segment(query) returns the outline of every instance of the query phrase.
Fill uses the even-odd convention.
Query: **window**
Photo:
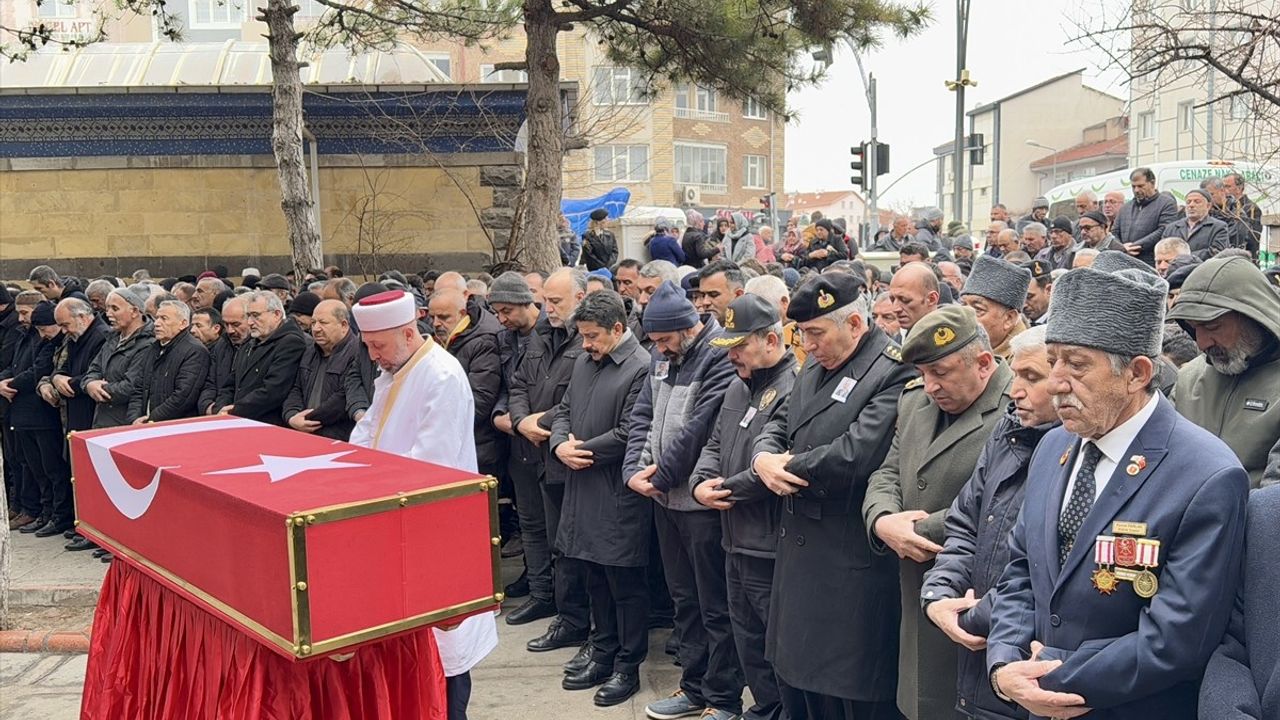
[[[715,90],[688,84],[676,86],[675,95],[675,117],[690,119],[702,119],[727,122],[729,114],[717,110],[717,98]]]
[[[754,98],[748,98],[743,105],[743,117],[753,119],[768,119],[767,111],[762,103]]]
[[[743,187],[753,189],[763,189],[767,187],[767,157],[758,155],[744,155],[743,160]]]
[[[596,182],[643,182],[648,180],[648,157],[649,149],[647,145],[603,145],[594,148]]]
[[[239,29],[247,18],[248,0],[189,0],[189,16],[190,26],[195,29]]]
[[[1154,137],[1155,131],[1154,112],[1149,111],[1138,114],[1138,135],[1139,139],[1150,139]]]
[[[482,64],[480,67],[480,82],[485,83],[527,83],[527,72],[522,70],[508,70],[494,71],[494,64]]]
[[[722,146],[686,144],[677,143],[674,147],[676,183],[682,185],[691,185],[700,187],[707,192],[727,193],[727,149]]]
[[[78,17],[78,0],[44,0],[38,7],[38,17],[42,18],[65,19]]]
[[[451,56],[447,53],[424,53],[424,57],[432,64],[443,73],[446,78],[452,80],[451,69]]]
[[[1235,120],[1244,120],[1248,118],[1249,114],[1249,102],[1247,97],[1243,93],[1232,96],[1230,103],[1230,119]]]
[[[592,87],[594,105],[642,105],[647,103],[644,93],[644,85],[639,71],[625,67],[599,67],[594,69]]]
[[[1195,119],[1193,101],[1188,100],[1178,103],[1177,108],[1177,113],[1178,129],[1180,133],[1188,133],[1193,131]]]

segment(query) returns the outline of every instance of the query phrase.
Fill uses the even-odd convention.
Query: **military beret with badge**
[[[845,273],[820,274],[802,283],[792,296],[787,311],[787,317],[798,322],[804,322],[818,318],[857,300],[865,288],[865,280],[857,275]]]

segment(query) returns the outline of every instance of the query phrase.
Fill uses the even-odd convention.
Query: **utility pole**
[[[955,124],[953,158],[953,219],[961,221],[964,186],[963,169],[965,143],[964,123],[965,109],[965,87],[976,86],[976,82],[971,80],[966,66],[967,37],[970,0],[957,0],[957,49],[956,79],[946,81],[946,87],[956,93]]]
[[[865,208],[863,226],[869,228],[867,247],[879,229],[878,198],[877,188],[878,184],[877,178],[881,171],[877,165],[877,146],[878,142],[877,123],[876,81],[874,74],[868,74],[865,70],[861,57],[851,41],[849,41],[850,50],[854,50],[854,55],[862,79],[870,114],[870,146],[866,163],[867,191],[867,203]]]

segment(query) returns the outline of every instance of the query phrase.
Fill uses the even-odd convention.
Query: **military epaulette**
[[[924,387],[924,381],[923,377],[916,377],[905,384],[904,391]]]
[[[896,344],[890,343],[882,351],[885,356],[897,362],[902,362],[902,358],[900,346]]]

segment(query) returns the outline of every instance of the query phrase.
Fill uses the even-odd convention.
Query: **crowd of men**
[[[352,306],[375,294],[402,289],[417,302],[419,330],[455,356],[471,385],[477,467],[503,480],[513,511],[504,528],[504,554],[523,557],[524,572],[505,592],[524,601],[504,616],[511,625],[550,620],[528,651],[578,650],[564,666],[564,690],[593,690],[596,706],[620,705],[638,692],[651,629],[673,627],[667,647],[682,671],[678,688],[645,708],[649,718],[894,718],[1161,717],[1280,717],[1275,587],[1280,526],[1280,485],[1280,268],[1258,269],[1240,195],[1192,191],[1184,212],[1139,168],[1131,201],[1081,197],[1079,219],[1046,221],[1046,203],[1018,222],[994,207],[985,247],[942,229],[941,213],[926,212],[915,232],[903,218],[878,242],[899,252],[900,263],[884,270],[857,258],[857,245],[828,220],[790,229],[766,262],[739,247],[760,247],[729,220],[690,242],[660,243],[661,254],[688,247],[683,262],[610,258],[602,219],[563,257],[598,267],[498,275],[393,271],[360,286],[331,267],[296,279],[246,268],[237,286],[221,267],[188,278],[78,281],[40,265],[29,276],[30,289],[0,286],[0,390],[10,527],[40,537],[67,536],[69,552],[95,548],[75,531],[65,434],[72,431],[223,413],[346,441],[371,402],[379,370],[354,321]]]

